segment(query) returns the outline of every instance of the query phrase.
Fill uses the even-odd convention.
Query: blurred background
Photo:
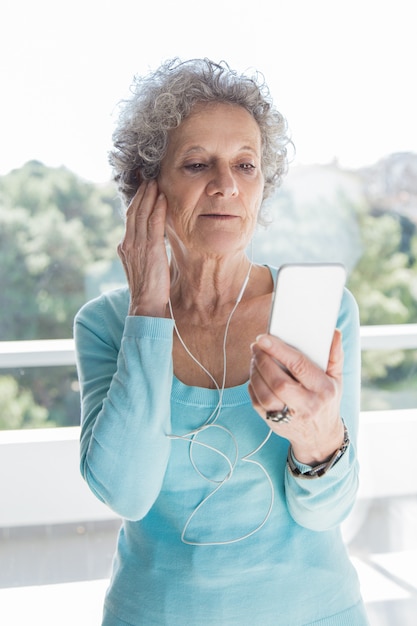
[[[3,1],[0,46],[2,96],[0,109],[0,475],[0,618],[4,624],[98,624],[119,520],[92,498],[78,476],[79,395],[71,337],[74,314],[86,300],[125,282],[115,249],[124,229],[120,206],[107,161],[119,101],[128,95],[133,75],[146,73],[168,58],[209,57],[215,61],[226,60],[234,70],[263,73],[277,106],[287,118],[296,151],[283,186],[267,203],[271,225],[257,229],[254,247],[255,260],[275,265],[295,261],[340,261],[348,268],[348,285],[360,305],[363,365],[360,446],[362,480],[357,506],[344,528],[346,543],[360,575],[372,625],[412,626],[417,612],[417,485],[412,465],[417,430],[417,146],[415,70],[417,47],[412,0],[288,0],[197,3],[165,0],[148,5],[132,0],[74,0],[69,4],[49,1]]]

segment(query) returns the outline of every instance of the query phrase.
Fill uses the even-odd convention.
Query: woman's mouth
[[[210,213],[208,214],[204,214],[200,215],[200,217],[209,219],[224,220],[228,220],[235,219],[239,216],[228,214],[222,214]]]

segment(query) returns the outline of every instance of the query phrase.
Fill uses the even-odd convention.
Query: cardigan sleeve
[[[135,521],[145,516],[159,495],[170,452],[170,440],[165,436],[170,429],[170,400],[172,381],[172,346],[173,322],[167,319],[128,316],[119,320],[104,297],[86,304],[75,318],[74,332],[81,397],[81,472],[93,493],[119,515]],[[118,334],[114,329],[118,324],[120,328]]]
[[[357,304],[350,292],[345,291],[337,325],[342,332],[344,356],[343,385],[343,394],[341,404],[341,416],[349,432],[350,444],[346,452],[341,458],[326,474],[319,478],[310,479],[294,477],[287,466],[285,473],[285,488],[288,509],[294,520],[300,525],[312,530],[323,531],[338,525],[345,519],[353,507],[358,487],[357,441],[360,405],[360,376],[361,378],[359,319]],[[310,469],[310,467],[296,463],[301,471]]]

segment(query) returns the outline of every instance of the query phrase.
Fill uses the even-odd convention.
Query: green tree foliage
[[[99,186],[83,181],[65,168],[49,168],[35,160],[0,178],[0,256],[1,262],[0,285],[0,341],[66,338],[71,337],[74,315],[86,299],[86,279],[88,271],[95,263],[109,262],[116,258],[116,246],[123,232],[123,224],[117,208],[119,203],[113,185]],[[12,385],[10,375],[17,372],[1,372],[2,391],[9,399],[2,407],[0,427],[14,428],[28,425],[37,426],[45,424],[45,410],[48,418],[47,425],[77,423],[79,411],[77,394],[73,390],[76,379],[74,367],[70,374],[66,368],[33,368],[17,374],[18,392]],[[33,401],[32,413],[25,407]]]
[[[417,246],[417,236],[415,232],[408,240],[408,246],[404,248],[403,226],[397,216],[387,213],[376,216],[366,213],[361,216],[360,220],[363,243],[363,254],[350,276],[348,285],[355,296],[359,305],[361,325],[402,324],[415,323],[417,319],[417,264],[414,250]],[[410,351],[397,350],[388,352],[365,351],[362,356],[363,378],[365,383],[378,383],[405,377],[412,371],[416,371],[417,361],[415,352]]]
[[[114,258],[116,245],[122,234],[122,221],[117,214],[115,193],[113,187],[98,187],[83,181],[64,168],[52,169],[33,161],[0,179],[0,244],[2,267],[0,282],[0,305],[2,313],[0,321],[0,340],[10,340],[64,338],[71,336],[73,316],[85,299],[84,283],[87,269],[95,262]]]
[[[123,273],[117,258],[116,247],[123,233],[123,223],[118,210],[119,203],[113,185],[99,186],[86,182],[64,168],[50,168],[33,160],[20,169],[0,178],[0,341],[71,338],[74,315],[83,303],[104,288],[114,287]],[[339,170],[315,167],[310,170],[299,170],[281,203],[278,222],[268,230],[260,261],[279,265],[283,259],[269,258],[267,253],[282,254],[288,262],[289,252],[281,243],[283,234],[290,240],[289,248],[308,256],[304,260],[322,260],[323,250],[331,256],[324,260],[341,260],[351,269],[348,285],[358,300],[362,325],[415,323],[417,318],[417,238],[415,222],[395,210],[395,204],[404,197],[397,192],[382,205],[383,190],[377,200],[364,202],[359,174],[353,177]],[[79,400],[75,367],[0,370],[0,428],[21,428],[79,424]],[[397,351],[387,354],[366,352],[363,356],[364,379],[372,383],[394,381],[417,369],[417,355],[410,351]],[[337,254],[344,258],[332,258]]]
[[[387,214],[377,217],[367,214],[361,218],[361,228],[363,244],[363,253],[349,280],[349,286],[354,293],[360,306],[361,323],[365,325],[384,324],[402,324],[414,322],[417,318],[417,262],[410,262],[410,254],[406,251],[400,251],[401,235],[401,228],[400,223],[394,216]]]
[[[0,429],[18,429],[28,427],[32,428],[41,426],[45,426],[48,416],[48,410],[44,407],[37,405],[30,390],[20,388],[18,382],[11,376],[2,376],[0,379],[0,395],[1,399],[0,408]],[[54,425],[50,422],[49,426]]]

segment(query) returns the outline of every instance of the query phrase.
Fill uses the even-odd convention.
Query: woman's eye
[[[207,166],[205,164],[201,163],[192,163],[186,165],[185,168],[186,169],[190,171],[198,171],[203,169]]]
[[[255,170],[255,165],[252,163],[242,163],[239,165],[240,169],[248,171],[249,170]]]

